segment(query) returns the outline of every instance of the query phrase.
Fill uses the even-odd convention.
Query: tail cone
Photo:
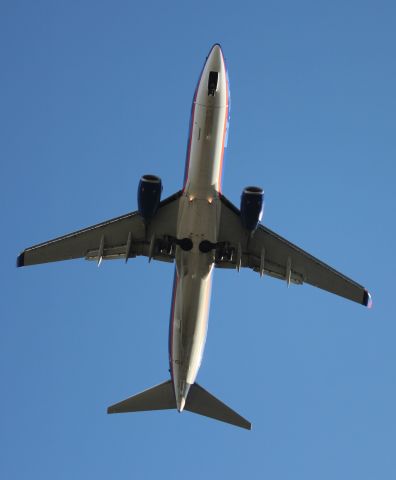
[[[184,409],[186,401],[186,399],[184,396],[180,398],[179,401],[177,408],[177,410],[181,413]]]

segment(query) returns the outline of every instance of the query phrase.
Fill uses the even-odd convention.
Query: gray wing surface
[[[218,262],[217,266],[226,268],[247,267],[261,274],[267,274],[273,277],[297,284],[307,283],[314,286],[369,307],[371,306],[371,296],[364,287],[324,263],[261,224],[252,236],[242,227],[239,209],[223,196],[221,196],[221,218],[219,236],[219,242],[230,242],[230,248],[234,253],[231,258],[223,262]]]
[[[81,258],[89,260],[114,259],[121,258],[126,259],[140,255],[149,256],[155,259],[172,262],[174,258],[171,239],[176,236],[177,217],[181,192],[177,192],[161,202],[158,210],[152,221],[146,226],[138,212],[133,212],[48,241],[25,249],[18,257],[17,262],[18,267],[51,262]]]

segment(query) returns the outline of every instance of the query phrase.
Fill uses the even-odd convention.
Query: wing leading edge
[[[124,215],[25,249],[17,258],[17,267],[80,258],[100,261],[104,259],[130,258],[142,255],[164,261],[172,262],[174,258],[174,247],[172,241],[176,235],[176,228],[180,196],[182,192],[180,191],[162,201],[156,214],[152,221],[146,225],[140,215],[136,211]]]
[[[247,267],[263,275],[264,273],[276,278],[282,279],[289,283],[301,284],[306,283],[361,304],[370,308],[372,304],[370,294],[364,287],[303,250],[261,224],[252,235],[242,227],[239,209],[221,194],[221,219],[219,235],[219,243],[230,244],[228,249],[235,253],[223,261],[217,263],[218,267],[232,268]]]

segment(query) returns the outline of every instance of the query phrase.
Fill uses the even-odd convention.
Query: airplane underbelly
[[[213,265],[204,277],[200,277],[189,274],[178,277],[175,301],[174,318],[172,345],[172,367],[174,374],[175,380],[183,381],[190,384],[194,383],[201,363],[206,337],[208,321]]]
[[[212,251],[203,254],[199,247],[200,243],[205,240],[217,242],[219,219],[219,199],[215,197],[210,204],[207,199],[197,198],[190,200],[189,196],[184,195],[180,200],[178,227],[178,238],[190,238],[192,242],[192,250],[186,251],[178,246],[176,250],[176,278],[175,282],[173,316],[170,344],[171,351],[170,355],[171,369],[175,384],[185,382],[190,384],[194,383],[201,363],[206,337],[208,321],[214,260]]]
[[[224,143],[226,120],[226,107],[218,107],[195,104],[193,119],[191,137],[191,146],[187,182],[185,190],[191,195],[204,196],[213,194],[220,189],[222,165],[224,150]]]

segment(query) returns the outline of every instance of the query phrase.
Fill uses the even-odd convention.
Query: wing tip
[[[244,418],[245,422],[246,423],[238,425],[240,426],[240,427],[250,431],[252,430],[252,423],[245,419]]]
[[[372,298],[371,294],[369,293],[367,289],[365,289],[364,292],[363,300],[362,304],[368,308],[371,309],[373,305]]]
[[[25,266],[25,261],[24,256],[25,258],[25,252],[22,252],[17,258],[16,264],[17,268]]]

